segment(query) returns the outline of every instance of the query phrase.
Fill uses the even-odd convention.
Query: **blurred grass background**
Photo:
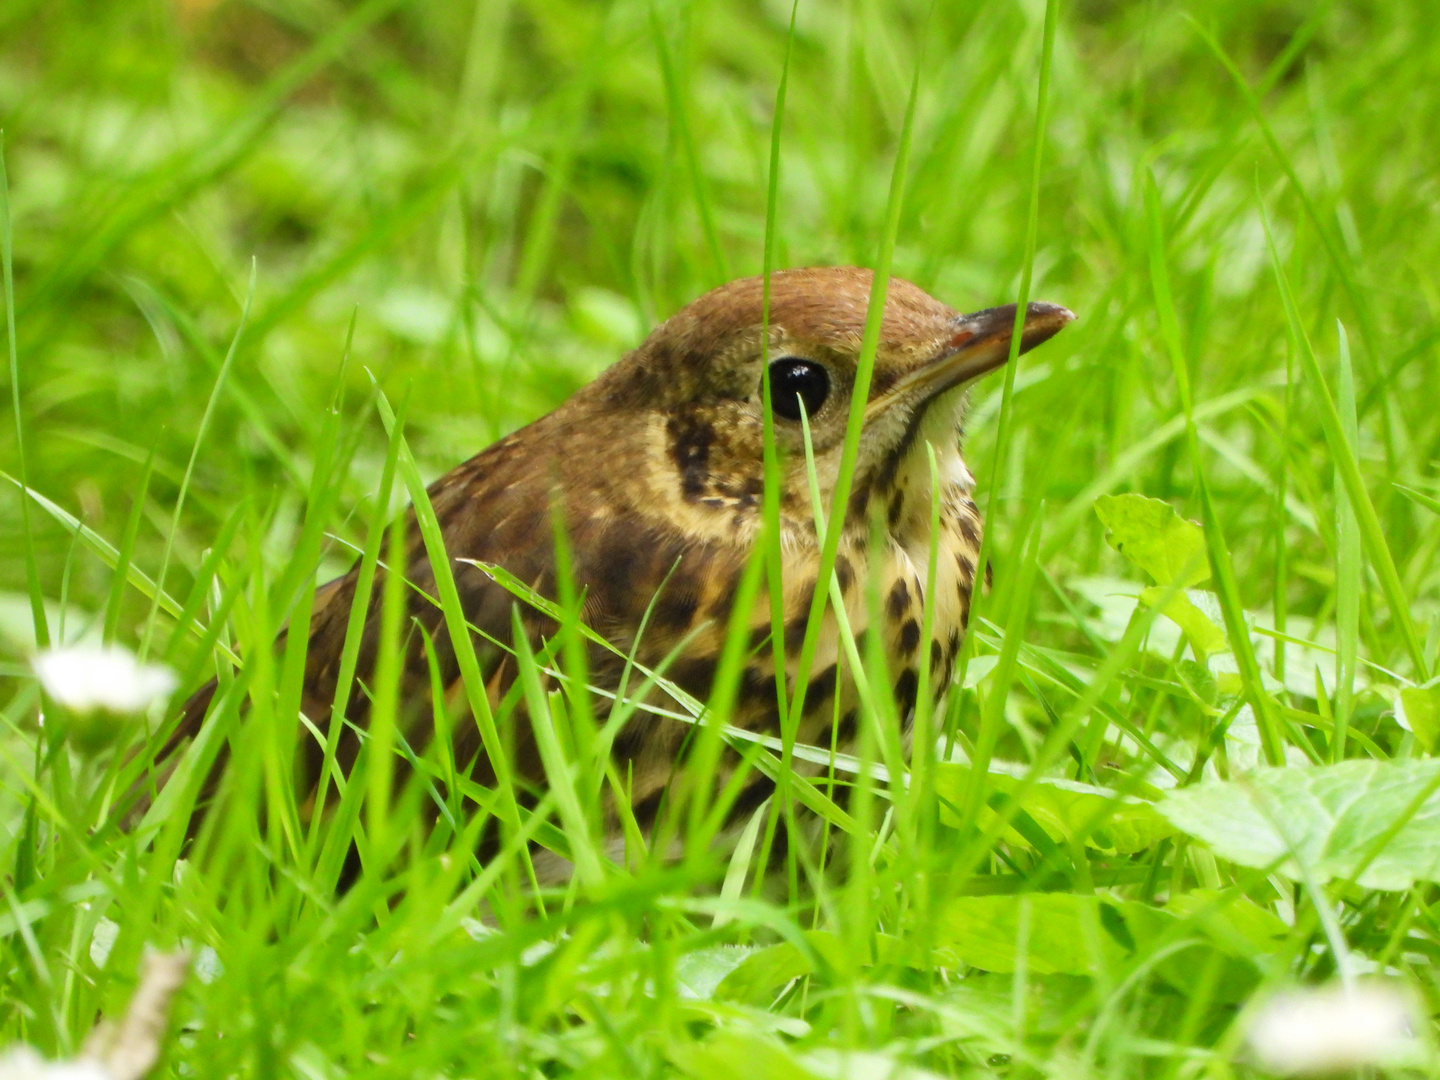
[[[153,576],[173,545],[166,587],[180,597],[237,507],[232,563],[278,576],[294,553],[315,457],[354,324],[343,381],[358,447],[340,482],[319,578],[344,570],[363,538],[388,440],[368,400],[372,371],[392,400],[408,399],[408,435],[427,480],[554,406],[701,290],[761,268],[773,112],[791,12],[787,3],[485,0],[470,3],[7,0],[0,4],[0,103],[13,239],[16,369],[29,484],[117,545],[135,513],[134,563]],[[992,504],[998,589],[988,617],[1006,626],[1023,522],[1040,521],[1039,570],[1026,642],[1092,669],[1124,630],[1139,579],[1107,545],[1092,503],[1105,492],[1139,491],[1203,517],[1183,432],[1181,395],[1156,303],[1144,190],[1151,174],[1209,489],[1250,618],[1321,648],[1256,639],[1267,679],[1291,718],[1291,753],[1323,758],[1348,604],[1364,660],[1417,681],[1436,665],[1437,443],[1437,242],[1440,42],[1424,2],[1059,3],[1031,296],[1068,305],[1081,321],[1019,367],[1006,457],[995,459],[999,379],[977,390],[967,456]],[[1044,3],[799,2],[778,176],[777,265],[875,262],[909,84],[919,71],[915,135],[893,269],[961,310],[1014,300],[1023,270]],[[675,909],[638,903],[609,975],[574,967],[605,933],[559,949],[543,978],[512,974],[470,995],[463,972],[412,963],[390,981],[373,940],[326,991],[322,967],[286,967],[302,944],[266,939],[275,926],[155,915],[164,934],[243,938],[226,962],[255,980],[201,1022],[251,1041],[203,1037],[205,1069],[321,1076],[485,1070],[444,1038],[470,1038],[516,1075],[697,1073],[761,1051],[675,1051],[687,1026],[726,1022],[640,1004],[647,978],[678,1009],[661,939]],[[12,746],[21,746],[35,696],[22,664],[34,641],[26,590],[27,527],[55,633],[99,635],[113,575],[66,527],[0,488],[0,642]],[[1303,325],[1333,383],[1342,321],[1353,353],[1358,461],[1423,639],[1417,658],[1369,566],[1348,586],[1335,467],[1271,269],[1265,214]],[[81,980],[46,1021],[10,1008],[13,1031],[61,1049],[87,1028],[95,1003],[122,1001],[130,974],[86,963],[93,918],[79,917],[54,941],[71,969],[44,967],[12,927],[5,951],[14,987]],[[1176,756],[1208,730],[1174,636],[1150,648],[1110,693],[1117,710]],[[847,1021],[848,1039],[939,1068],[1008,1069],[945,1028],[896,1034],[891,1006],[866,1006]],[[1349,724],[1375,756],[1427,752],[1393,716],[1398,678],[1363,667]],[[1055,721],[1055,703],[1026,675],[1005,707],[1000,757],[1026,761]],[[1063,1031],[1097,999],[1052,981],[1040,1054],[1026,1068],[1064,1068]],[[1214,1043],[1224,1029],[1208,998],[1193,1010],[1150,1002],[1166,1039]],[[1424,897],[1396,905],[1359,898],[1357,940],[1431,919]],[[1086,743],[1081,780],[1128,776],[1134,747],[1104,730]],[[1178,1075],[1185,1057],[1115,1051],[1108,1075]],[[149,599],[130,591],[114,616],[119,641],[148,642]],[[1177,888],[1213,882],[1161,848],[1147,865]],[[25,784],[7,773],[3,829],[19,837]],[[959,728],[972,734],[981,709],[974,691],[954,695]],[[18,474],[17,428],[0,424],[0,463]],[[213,398],[254,268],[250,316]],[[1236,727],[1228,753],[1254,761],[1258,741]],[[766,1039],[809,1005],[784,997]],[[408,1057],[394,1047],[428,1027],[433,1041]],[[193,451],[195,472],[178,522],[174,505]],[[272,989],[305,968],[307,996]],[[184,669],[191,641],[165,649]],[[607,978],[632,975],[627,1001]]]
[[[176,543],[192,562],[238,494],[254,490],[294,513],[319,417],[331,394],[352,313],[357,315],[350,386],[365,391],[361,363],[411,394],[413,437],[431,476],[557,403],[683,302],[726,278],[760,270],[770,123],[789,13],[787,5],[492,4],[9,4],[0,79],[11,186],[21,392],[34,486],[113,535],[151,448],[157,465],[141,550],[155,550],[256,259],[257,295],[230,386],[220,396]],[[1152,309],[1138,176],[1153,166],[1164,196],[1179,298],[1200,401],[1275,381],[1289,347],[1265,255],[1258,199],[1266,199],[1314,336],[1333,353],[1334,317],[1348,321],[1387,478],[1420,480],[1435,433],[1428,422],[1435,178],[1426,149],[1434,115],[1421,8],[1400,4],[1095,5],[1063,7],[1044,159],[1034,293],[1079,311],[1083,322],[1023,374],[1004,496],[1062,506],[1178,408]],[[781,155],[778,264],[873,262],[908,80],[921,65],[916,142],[894,270],[965,310],[1013,298],[1021,269],[1042,8],[1017,4],[926,6],[802,3]],[[1267,602],[1268,482],[1276,475],[1275,445],[1242,406],[1217,423],[1216,471],[1254,604]],[[1226,72],[1187,18],[1211,29],[1252,84],[1269,83],[1264,109],[1319,218],[1311,221]],[[1173,440],[1142,459],[1125,483],[1155,496],[1184,498],[1189,482]],[[1094,521],[1047,537],[1061,577],[1104,558]],[[17,494],[4,492],[2,584],[22,584]],[[1291,537],[1297,561],[1323,562],[1328,513],[1296,485],[1317,520]],[[1322,444],[1300,416],[1295,466],[1328,487]],[[44,580],[58,582],[69,545],[60,527],[41,523]],[[346,495],[353,506],[374,484],[380,434],[377,426]],[[74,566],[73,596],[104,594],[104,570],[83,559]],[[992,425],[976,424],[970,459],[985,474]],[[1403,549],[1421,542],[1409,511],[1389,520]],[[1326,586],[1302,574],[1291,584],[1316,606]],[[1063,454],[1041,436],[1054,421],[1069,425]],[[15,460],[14,427],[5,425],[3,455]]]

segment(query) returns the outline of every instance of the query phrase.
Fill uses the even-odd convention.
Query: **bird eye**
[[[813,417],[825,403],[830,391],[830,377],[825,367],[817,362],[794,357],[785,357],[771,363],[769,369],[773,412],[792,421],[800,419],[802,402],[806,415]]]

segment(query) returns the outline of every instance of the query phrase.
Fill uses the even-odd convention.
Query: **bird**
[[[782,609],[774,624],[766,591],[742,619],[751,635],[728,723],[758,735],[780,734],[778,681],[792,693],[817,588],[838,596],[853,634],[880,633],[900,723],[908,730],[916,708],[922,654],[928,653],[934,695],[946,690],[967,624],[983,525],[961,446],[968,387],[1008,361],[1018,320],[1014,303],[963,315],[902,278],[889,277],[846,506],[833,507],[875,275],[858,267],[811,267],[738,279],[707,292],[662,322],[642,343],[548,414],[500,439],[431,484],[427,491],[492,708],[511,692],[517,677],[515,633],[539,650],[557,624],[497,579],[496,566],[541,597],[555,599],[560,584],[554,515],[560,515],[582,621],[611,647],[589,646],[588,681],[600,691],[615,693],[631,664],[663,671],[669,682],[703,703],[711,692],[741,578],[765,526],[765,377],[778,469]],[[514,723],[503,770],[488,757],[437,595],[436,574],[412,508],[404,525],[406,590],[399,690],[402,732],[419,753],[433,736],[434,688],[441,687],[456,761],[480,784],[494,785],[503,773],[534,800],[546,785],[543,749],[523,719]],[[682,764],[691,726],[659,711],[640,709],[614,737],[610,750],[637,825],[650,828]],[[793,726],[796,741],[848,750],[863,718],[835,612],[828,606],[813,639],[807,683]],[[345,638],[362,572],[358,566],[317,590],[309,623],[301,711],[320,735],[328,735]],[[378,658],[384,568],[372,588],[336,760],[348,770],[359,753]],[[1032,301],[1020,321],[1020,354],[1050,339],[1075,317],[1063,306]],[[815,514],[806,440],[822,507],[844,516],[830,582],[819,581],[824,537]],[[216,689],[213,682],[190,697],[165,752],[176,752],[198,733]],[[743,815],[768,797],[774,783],[757,772],[738,794],[730,813]],[[325,753],[319,738],[301,738],[298,769],[313,785]],[[776,672],[772,624],[781,627],[786,671]],[[932,530],[932,452],[938,473],[938,533]],[[939,548],[931,596],[926,591],[931,545]],[[612,807],[606,835],[620,835]],[[881,602],[866,602],[876,583]]]

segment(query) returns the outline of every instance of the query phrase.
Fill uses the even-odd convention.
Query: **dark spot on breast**
[[[913,654],[919,643],[921,633],[919,623],[913,618],[909,618],[901,628],[899,638],[900,651],[905,655]]]
[[[814,602],[815,586],[812,582],[802,593],[802,602],[799,606],[799,613],[786,624],[785,631],[785,645],[788,652],[797,652],[803,644],[807,627],[810,609]]]
[[[962,535],[972,547],[978,549],[982,541],[981,534],[976,518],[971,513],[961,513],[956,515],[957,525]]]
[[[742,572],[728,560],[722,561],[717,559],[711,562],[711,571],[713,576],[720,579],[720,584],[711,607],[713,617],[723,622],[728,619],[733,607]]]
[[[632,720],[619,733],[612,742],[612,756],[624,761],[635,757],[643,746],[645,724]]]
[[[839,720],[836,727],[836,743],[843,747],[853,742],[857,734],[858,716],[858,711],[853,708],[846,711]]]
[[[906,582],[903,578],[896,581],[890,591],[887,601],[887,610],[890,617],[897,621],[908,613],[910,602],[909,588]]]
[[[780,710],[775,677],[757,665],[752,664],[744,670],[738,692],[739,714],[733,720],[750,731],[778,731]]]
[[[890,501],[887,513],[887,524],[892,531],[897,527],[904,510],[904,498],[902,492],[896,491]]]
[[[729,815],[731,820],[750,815],[775,791],[775,782],[768,777],[760,776],[749,783],[741,792],[732,806]]]
[[[768,701],[743,717],[737,718],[739,725],[752,732],[775,735],[780,733],[780,706],[773,696]]]
[[[971,555],[963,549],[956,549],[955,557],[960,579],[966,582],[973,582],[975,573],[975,562]]]
[[[842,592],[847,591],[854,582],[854,570],[848,558],[843,554],[837,556],[835,567],[836,578]]]
[[[902,719],[912,712],[915,706],[918,687],[918,678],[914,669],[906,669],[895,682],[895,699],[898,711]]]
[[[871,492],[871,482],[868,478],[858,482],[853,489],[847,506],[846,517],[848,522],[862,524],[866,521]]]
[[[799,615],[794,618],[785,626],[785,644],[788,655],[796,655],[802,648],[808,623],[807,616]]]
[[[694,593],[672,581],[655,599],[651,615],[651,624],[668,635],[679,636],[693,625],[700,600]]]
[[[772,676],[759,666],[753,664],[746,667],[742,674],[739,690],[740,699],[747,702],[758,700],[765,696],[773,699],[775,695],[775,682]]]
[[[682,554],[677,543],[634,521],[621,521],[606,527],[576,527],[571,545],[577,556],[575,584],[586,589],[589,609],[611,618],[626,620],[638,617],[651,602],[653,586],[664,580]],[[685,583],[686,566],[677,567],[657,602],[657,608],[671,598],[694,592],[694,585]],[[543,596],[555,596],[552,574],[550,580],[542,579],[537,587]]]
[[[637,823],[642,829],[647,828],[655,821],[660,807],[669,789],[663,786],[633,805],[633,812]]]
[[[715,676],[716,662],[714,657],[696,656],[678,658],[662,674],[688,693],[703,700],[708,697]]]
[[[902,438],[901,443],[882,461],[875,474],[877,486],[883,489],[891,487],[898,473],[901,462],[909,446],[914,426],[913,422]]]
[[[946,646],[946,655],[947,659],[952,660],[957,656],[960,642],[960,634],[958,630],[952,629],[949,635]]]
[[[941,644],[938,639],[932,639],[930,649],[930,663],[932,670],[938,669],[942,661],[944,656]]]
[[[812,677],[807,687],[802,708],[802,715],[808,715],[811,711],[820,707],[822,703],[829,700],[834,694],[837,682],[837,667],[833,664]]]

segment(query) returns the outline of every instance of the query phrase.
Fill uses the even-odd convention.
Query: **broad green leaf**
[[[1229,650],[1228,640],[1223,630],[1210,619],[1184,593],[1176,592],[1161,608],[1162,613],[1178,625],[1192,646],[1203,655]],[[1140,601],[1150,606],[1160,605],[1168,588],[1154,586],[1141,590]]]
[[[666,1055],[682,1074],[700,1080],[820,1080],[816,1075],[803,1068],[785,1045],[777,1040],[755,1033],[720,1029],[702,1041],[675,1044],[667,1048]]]
[[[1414,733],[1421,746],[1430,751],[1435,750],[1437,738],[1440,734],[1440,686],[1426,687],[1409,687],[1400,689],[1398,717],[1402,724]]]
[[[1366,760],[1319,766],[1260,769],[1232,782],[1215,781],[1170,791],[1157,806],[1174,825],[1212,847],[1221,857],[1252,868],[1274,867],[1291,878],[1300,878],[1302,865],[1319,881],[1356,878],[1363,887],[1403,891],[1417,881],[1440,881],[1440,760],[1415,760],[1393,763]]]
[[[685,1074],[698,1080],[939,1080],[940,1074],[909,1063],[890,1053],[822,1047],[801,1052],[773,1037],[754,1032],[720,1029],[702,1041],[670,1046],[666,1056]]]
[[[1178,582],[1183,588],[1197,585],[1210,577],[1203,533],[1198,525],[1181,517],[1168,502],[1136,494],[1102,496],[1095,501],[1095,511],[1107,529],[1106,540],[1123,556],[1147,574],[1160,586],[1170,586]]]
[[[758,951],[753,947],[733,945],[715,945],[683,953],[675,962],[674,977],[682,997],[706,1000],[713,998],[720,983],[751,955]]]
[[[818,957],[822,968],[845,968],[844,942],[835,934],[827,931],[808,931],[803,935],[813,953],[808,954],[788,941],[752,952],[720,980],[714,991],[715,998],[762,1003],[777,989],[793,979],[815,973],[816,965],[811,957]],[[880,934],[874,938],[877,963],[904,966],[927,966],[921,959],[906,955],[907,944],[894,936]]]
[[[793,979],[812,973],[816,967],[811,958],[790,942],[784,942],[753,952],[717,983],[713,996],[723,1000],[761,1002],[776,989]],[[827,962],[838,953],[839,943],[834,934],[813,931],[805,934],[807,941],[823,961]]]
[[[1171,895],[1164,910],[1169,914],[1196,922],[1214,942],[1236,956],[1258,957],[1279,953],[1292,929],[1272,912],[1245,898],[1204,889],[1193,889]]]
[[[1169,953],[1156,970],[1177,987],[1186,988],[1194,975],[1197,948],[1220,952],[1225,966],[1216,992],[1228,1000],[1242,1000],[1258,981],[1272,954],[1278,952],[1290,928],[1245,898],[1200,892],[1186,904],[1163,909],[1132,901],[1116,901],[1097,895],[1042,893],[1023,896],[965,896],[952,898],[941,911],[934,940],[937,957],[951,952],[951,960],[995,973],[1015,972],[1021,946],[1022,904],[1026,909],[1026,970],[1033,975],[1093,975],[1102,969],[1114,973],[1163,949]],[[1180,942],[1194,943],[1175,952]]]
[[[1155,969],[1158,975],[1184,996],[1194,993],[1196,972],[1204,965],[1218,960],[1220,966],[1212,992],[1215,1000],[1234,1003],[1248,1000],[1261,979],[1283,973],[1288,963],[1287,943],[1292,929],[1271,912],[1238,894],[1197,889],[1172,895],[1164,910],[1131,901],[1115,905],[1136,945],[1136,957],[1167,950]],[[1178,942],[1188,943],[1177,949]]]
[[[1023,896],[962,896],[949,899],[936,923],[935,939],[938,953],[949,953],[948,961],[957,966],[966,965],[1001,974],[1015,971],[1023,948],[1027,970],[1038,975],[1090,975],[1117,966],[1134,947],[1133,937],[1114,903],[1102,903],[1099,897],[1059,893],[1039,893]],[[1022,917],[1027,928],[1022,940]]]
[[[1044,893],[1023,896],[967,896],[952,898],[941,911],[933,941],[938,959],[948,952],[952,961],[1000,974],[1016,971],[1021,945],[1022,904],[1028,911],[1025,916],[1026,969],[1030,975],[1094,975],[1103,969],[1112,975],[1164,951],[1156,972],[1178,989],[1189,992],[1197,966],[1197,951],[1221,954],[1222,968],[1215,987],[1216,997],[1229,1001],[1246,1000],[1280,949],[1290,929],[1281,921],[1242,897],[1198,892],[1192,902],[1167,910],[1132,901],[1114,901],[1099,895]]]
[[[1182,659],[1176,663],[1176,673],[1183,684],[1201,701],[1208,707],[1215,707],[1220,700],[1221,686],[1216,674],[1212,672],[1204,665],[1191,660]]]
[[[1104,788],[1058,778],[1041,778],[1031,785],[1021,798],[1021,807],[1057,842],[1071,839],[1083,831],[1083,842],[1103,851],[1127,854],[1146,849],[1177,830],[1149,802]],[[935,780],[940,796],[952,806],[966,796],[972,769],[966,765],[945,763],[936,766]],[[1020,789],[1023,772],[1000,761],[993,763],[987,781],[991,790],[1009,795]],[[952,826],[958,825],[957,816],[942,802],[942,821]],[[1023,844],[1027,841],[1012,829],[1005,833],[1007,842]],[[994,811],[986,808],[981,817],[981,827],[993,819]]]
[[[973,973],[953,982],[938,995],[944,1007],[936,1011],[936,1019],[946,1036],[971,1052],[983,1055],[1013,1052],[1018,1034],[1017,1022],[1021,1023],[1024,1037],[1052,1040],[1073,1033],[1076,1012],[1093,992],[1093,982],[1088,978],[1068,975],[1040,976],[1031,972],[1024,983],[1023,1011],[1017,1015],[1016,999],[1019,988],[1011,975]]]

